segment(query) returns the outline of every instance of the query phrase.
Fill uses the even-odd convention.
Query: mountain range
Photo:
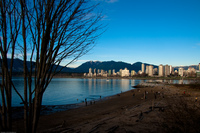
[[[115,72],[119,71],[121,69],[127,68],[127,69],[131,71],[131,70],[135,70],[137,73],[140,69],[141,71],[141,66],[142,62],[137,62],[132,64],[120,61],[119,62],[113,61],[102,61],[104,62],[98,61],[89,61],[80,65],[79,67],[75,68],[64,67],[62,71],[60,72],[67,73],[87,73],[89,72],[89,68],[95,69],[96,67],[96,70],[100,69],[100,70],[102,69],[106,71],[115,69]],[[13,72],[23,72],[23,60],[19,59],[14,59],[13,70]],[[191,66],[176,66],[175,69],[179,69],[177,68],[182,67],[186,70],[189,68],[187,67],[192,67],[196,69],[198,68],[198,65],[193,65]],[[146,65],[153,65],[154,68],[158,68],[158,66],[156,65],[145,63],[144,63],[146,67]],[[29,61],[27,61],[28,70],[29,69],[30,69],[31,62]],[[8,61],[8,67],[10,63],[10,58]],[[62,68],[62,66],[58,66],[58,69]],[[34,62],[32,62],[32,63],[34,67]]]
[[[124,62],[118,61],[120,62],[112,61],[106,61],[102,62],[98,61],[90,61],[86,62],[81,65],[75,69],[78,72],[88,72],[89,70],[89,68],[95,69],[96,67],[96,70],[100,69],[100,70],[102,69],[106,71],[115,69],[115,72],[119,71],[121,69],[127,68],[127,69],[131,71],[131,70],[135,70],[137,73],[140,69],[141,71],[141,66],[142,62],[138,62],[131,64]],[[154,68],[158,68],[158,66],[154,65],[153,64]],[[151,64],[143,63],[146,65],[150,65]]]

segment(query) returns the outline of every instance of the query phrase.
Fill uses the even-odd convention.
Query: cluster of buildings
[[[133,70],[132,69],[130,74],[130,72],[127,68],[123,69],[120,69],[119,72],[115,72],[115,69],[107,71],[102,70],[98,69],[97,72],[95,68],[93,71],[93,73],[91,68],[89,68],[89,73],[84,73],[84,76],[90,77],[103,76],[101,77],[116,76],[126,77],[140,75],[144,74],[149,76],[151,77],[155,76],[162,77],[167,77],[171,75],[184,76],[193,77],[195,76],[200,77],[200,64],[199,62],[198,70],[192,67],[190,67],[186,70],[183,69],[185,68],[178,68],[178,70],[174,70],[174,66],[173,68],[172,65],[162,65],[162,64],[157,67],[159,68],[154,68],[154,66],[152,65],[148,65],[142,64],[141,66],[141,70],[137,71],[139,72],[137,73]]]
[[[116,76],[127,77],[136,75],[136,73],[133,69],[130,74],[129,70],[127,68],[123,69],[120,69],[119,72],[115,72],[115,69],[107,71],[106,71],[102,69],[100,69],[102,70],[98,69],[97,72],[95,68],[92,73],[92,70],[93,69],[89,68],[89,73],[84,73],[84,76],[90,77],[103,76],[101,77]]]
[[[178,70],[174,70],[174,66],[173,68],[172,65],[162,65],[162,64],[158,66],[158,70],[157,68],[153,68],[153,66],[151,65],[147,66],[149,65],[146,65],[146,68],[144,64],[141,65],[141,69],[143,69],[139,71],[139,74],[143,74],[144,73],[151,77],[156,75],[160,77],[166,77],[171,75],[184,76],[196,76],[197,73],[199,73],[200,67],[200,62],[199,64],[199,70],[194,69],[196,68],[189,67],[188,70],[184,70],[184,68],[178,68]]]

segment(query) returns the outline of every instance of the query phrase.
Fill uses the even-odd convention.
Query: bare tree
[[[7,114],[11,113],[11,86],[17,91],[12,82],[12,66],[9,70],[6,65],[8,60],[6,51],[9,49],[13,50],[12,57],[12,61],[14,58],[15,45],[17,40],[22,51],[24,63],[23,62],[24,70],[24,96],[18,93],[22,100],[24,105],[24,122],[25,132],[36,132],[37,126],[39,119],[43,95],[54,75],[61,71],[58,65],[67,60],[65,67],[66,66],[75,61],[80,57],[88,52],[92,48],[94,47],[95,41],[100,35],[103,32],[99,31],[104,27],[100,24],[98,24],[102,18],[101,13],[97,13],[96,10],[97,5],[91,4],[91,1],[87,0],[30,0],[10,1],[14,5],[8,8],[4,3],[8,1],[1,1],[1,29],[3,41],[1,39],[2,73],[2,80],[1,89],[2,97],[4,97],[4,91],[9,89],[8,102],[3,101],[1,111],[2,117],[2,121],[4,121],[5,104],[9,105]],[[15,33],[11,32],[14,29],[11,27],[7,27],[3,29],[6,23],[4,19],[10,18],[5,14],[7,14],[9,8],[15,16],[11,18],[18,22],[14,24]],[[7,39],[6,34],[14,34],[10,39],[12,46],[5,42],[9,39]],[[29,68],[27,64],[27,61],[32,62]],[[16,17],[20,14],[20,20]],[[15,15],[15,11],[19,14]],[[11,20],[9,24],[13,24]],[[7,32],[6,32],[9,28],[10,32]],[[31,87],[33,83],[35,87]],[[6,69],[5,73],[2,72]],[[7,128],[11,130],[11,127]],[[5,76],[9,75],[8,78]],[[8,89],[6,88],[8,84]]]
[[[20,24],[20,16],[18,12],[17,6],[17,1],[15,0],[1,0],[0,3],[0,11],[1,15],[0,24],[0,59],[1,71],[2,71],[1,75],[2,77],[0,85],[1,89],[1,97],[2,101],[0,107],[0,115],[1,113],[0,120],[0,130],[5,131],[10,131],[12,127],[12,112],[11,108],[12,94],[12,88],[13,84],[11,79],[12,77],[13,67],[13,63],[16,45],[18,34],[19,36]],[[10,59],[7,58],[9,57]]]

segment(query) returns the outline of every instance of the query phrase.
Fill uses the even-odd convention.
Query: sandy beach
[[[194,127],[197,123],[197,127],[199,123],[195,121],[195,118],[200,118],[199,103],[200,105],[200,95],[199,86],[181,85],[173,85],[153,83],[148,83],[138,88],[134,89],[127,92],[123,92],[119,94],[106,98],[106,99],[97,101],[91,105],[81,107],[48,115],[44,115],[40,117],[39,123],[37,131],[41,133],[57,132],[68,133],[81,132],[79,133],[106,132],[126,133],[129,132],[160,132],[179,131],[184,130],[182,131],[196,132],[200,131],[200,128],[199,128]],[[21,132],[23,131],[23,120],[15,120],[13,127],[14,131]],[[183,127],[173,125],[173,122],[176,123],[178,119],[181,121]],[[176,118],[180,116],[177,114],[181,114],[180,118]],[[194,114],[195,116],[194,120],[192,119]],[[183,128],[188,125],[187,129]],[[188,114],[193,114],[189,117]],[[189,110],[186,113],[185,110]],[[190,121],[190,124],[186,124]],[[193,127],[190,127],[191,124]],[[192,111],[193,113],[189,112]]]

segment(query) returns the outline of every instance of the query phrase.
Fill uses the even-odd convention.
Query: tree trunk
[[[32,133],[36,133],[37,128],[40,114],[41,107],[42,101],[42,95],[43,95],[40,90],[39,87],[37,89],[36,87],[35,94],[34,102],[33,115],[32,129]]]
[[[32,94],[31,85],[32,81],[31,77],[32,73],[31,75],[30,73],[28,82],[29,86],[29,108],[28,113],[29,111],[28,120],[28,132],[31,133],[32,129],[32,107],[34,104],[32,102]]]
[[[5,131],[6,127],[7,127],[6,122],[6,111],[5,102],[5,98],[4,94],[5,96],[4,92],[4,88],[2,86],[1,90],[2,98],[2,108],[1,112],[2,122],[2,131]]]
[[[12,127],[12,116],[11,101],[12,100],[11,93],[11,83],[9,82],[11,82],[8,76],[7,79],[8,77],[7,81],[8,79],[7,83],[8,81],[8,86],[7,90],[8,88],[7,92],[6,96],[8,97],[6,99],[7,103],[7,126],[9,131],[11,131]]]

